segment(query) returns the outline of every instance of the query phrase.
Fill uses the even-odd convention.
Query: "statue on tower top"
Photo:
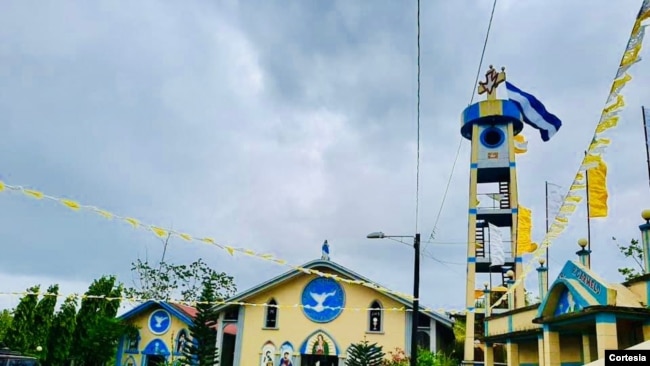
[[[505,82],[506,78],[505,67],[502,67],[499,73],[491,64],[486,74],[486,81],[479,81],[478,90],[479,95],[487,93],[487,100],[492,100],[496,99],[496,89],[501,83]]]
[[[327,240],[325,240],[322,246],[322,254],[321,259],[324,260],[328,261],[330,260],[329,253],[329,245]]]

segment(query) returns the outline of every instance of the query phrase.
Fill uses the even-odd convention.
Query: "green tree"
[[[27,294],[22,297],[14,312],[13,320],[4,340],[6,345],[11,349],[24,353],[32,354],[35,350],[29,347],[32,343],[34,328],[34,318],[35,312],[38,302],[38,294],[40,290],[40,286],[34,286],[27,289]]]
[[[116,316],[120,304],[120,300],[108,300],[104,297],[120,298],[122,293],[122,286],[117,284],[115,276],[104,276],[92,283],[82,300],[80,308],[75,320],[76,324],[74,332],[72,357],[77,365],[88,366],[102,366],[107,363],[116,351],[118,342],[121,337],[129,332],[130,327],[117,321]]]
[[[188,265],[183,264],[177,265],[163,261],[154,266],[147,261],[138,260],[132,264],[132,270],[135,275],[134,286],[125,290],[125,295],[132,298],[145,299],[167,300],[180,297],[183,301],[192,302],[197,301],[202,290],[202,284],[208,281],[212,283],[217,299],[225,299],[235,295],[236,289],[233,277],[223,272],[218,272],[211,268],[200,258]]]
[[[218,300],[214,285],[211,281],[207,280],[203,284],[203,289],[197,307],[197,313],[192,324],[189,328],[190,332],[191,341],[186,343],[183,353],[184,356],[183,363],[193,365],[197,363],[202,366],[215,365],[219,364],[218,353],[216,346],[216,338],[215,321],[219,315],[214,310],[214,302]]]
[[[33,332],[31,341],[29,347],[31,349],[35,349],[40,346],[43,349],[37,353],[42,362],[47,352],[47,348],[48,338],[57,301],[57,297],[59,289],[59,285],[52,285],[47,290],[47,291],[40,300],[35,308],[33,322]]]
[[[5,336],[6,334],[9,330],[10,329],[13,318],[13,317],[10,310],[6,309],[5,309],[0,312],[0,343],[4,343]]]
[[[347,356],[346,362],[346,366],[379,366],[383,364],[385,355],[383,351],[383,347],[378,345],[377,343],[370,344],[368,340],[364,338],[363,341],[350,345]]]
[[[65,366],[70,358],[70,354],[72,346],[76,322],[76,307],[77,305],[75,296],[70,296],[65,301],[53,319],[49,334],[47,345],[47,349],[45,366]]]
[[[643,260],[643,252],[642,247],[639,241],[635,239],[631,239],[629,246],[623,246],[619,245],[615,237],[611,238],[616,244],[622,254],[627,258],[631,258],[637,265],[639,269],[638,270],[632,267],[627,267],[619,268],[618,271],[621,275],[623,275],[626,281],[628,281],[641,276],[644,271]]]

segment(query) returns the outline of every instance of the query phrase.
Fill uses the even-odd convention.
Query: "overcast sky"
[[[22,185],[198,236],[212,236],[220,242],[274,254],[296,265],[319,258],[322,240],[329,239],[332,260],[397,291],[411,292],[413,251],[390,240],[367,240],[366,233],[382,230],[387,234],[408,235],[415,233],[416,141],[416,1],[146,1],[14,1],[3,1],[0,10],[0,178],[8,184]],[[548,144],[528,127],[529,154],[518,156],[520,203],[533,209],[535,240],[544,235],[544,181],[569,187],[595,129],[641,1],[499,0],[481,75],[489,64],[506,67],[509,81],[540,98],[565,124]],[[87,212],[73,212],[56,203],[5,192],[0,195],[0,292],[21,291],[33,284],[60,283],[65,293],[83,292],[94,277],[113,273],[129,285],[131,262],[140,257],[159,258],[162,244],[152,234]],[[432,232],[459,143],[459,115],[469,102],[492,5],[492,0],[422,1],[422,73],[420,213],[417,229],[426,242]],[[648,177],[641,116],[641,103],[649,103],[650,64],[644,61],[631,68],[633,79],[624,90],[627,106],[619,128],[610,132],[613,143],[605,158],[609,164],[610,217],[592,220],[593,267],[609,281],[622,281],[616,270],[627,263],[610,238],[615,235],[624,243],[637,236],[641,209],[650,208]],[[468,192],[469,142],[464,140],[434,239],[422,261],[422,297],[426,306],[459,310],[464,306]],[[234,257],[207,245],[173,240],[167,258],[179,264],[199,258],[234,276],[242,291],[288,268],[247,257]],[[566,260],[576,258],[577,239],[586,235],[585,204],[550,250],[552,279]],[[0,308],[16,306],[19,298],[0,295]],[[536,275],[531,275],[526,286],[537,292]]]

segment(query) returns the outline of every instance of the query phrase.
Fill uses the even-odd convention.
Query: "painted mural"
[[[275,357],[276,349],[275,345],[271,342],[266,342],[262,348],[261,360],[260,365],[263,366],[273,366],[275,365],[274,361]]]
[[[340,315],[345,304],[345,294],[341,285],[333,279],[320,277],[309,282],[303,290],[301,298],[304,313],[307,318],[315,322],[322,323],[327,323],[332,321]]]
[[[280,359],[279,366],[293,366],[293,361],[294,349],[291,343],[287,342],[284,342],[280,348]]]
[[[554,315],[556,316],[571,313],[578,312],[583,308],[580,304],[576,302],[574,297],[572,293],[568,289],[564,289],[559,298],[556,309]]]
[[[149,325],[149,329],[152,333],[156,335],[160,335],[166,333],[169,329],[171,325],[171,316],[166,310],[162,309],[157,309],[150,314],[148,325]]]
[[[333,341],[328,335],[323,332],[317,332],[310,337],[303,348],[301,353],[306,354],[315,355],[332,356],[336,356],[337,352],[336,347]]]

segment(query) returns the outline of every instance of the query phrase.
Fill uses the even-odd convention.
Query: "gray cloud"
[[[322,239],[330,239],[333,259],[396,290],[410,291],[412,254],[408,248],[393,242],[365,240],[366,233],[377,230],[404,235],[415,231],[415,4],[373,2],[373,7],[361,2],[197,2],[180,6],[150,1],[134,3],[6,2],[0,15],[0,104],[3,132],[0,147],[0,174],[8,183],[25,184],[162,226],[171,226],[198,236],[211,236],[222,242],[274,253],[297,264],[319,257]],[[638,3],[559,1],[541,4],[499,1],[484,64],[506,65],[510,81],[535,94],[565,122],[561,131],[550,143],[541,143],[535,132],[526,130],[530,152],[518,158],[521,203],[533,209],[536,240],[544,235],[544,180],[568,186],[593,132],[638,8]],[[159,256],[161,242],[148,233],[86,213],[69,212],[59,205],[5,193],[1,197],[0,225],[5,243],[0,261],[6,291],[22,289],[25,276],[47,282],[84,283],[103,273],[116,273],[129,282],[129,263],[138,256]],[[426,240],[432,230],[459,141],[459,115],[468,103],[492,2],[458,1],[422,4],[422,150],[419,230]],[[649,204],[639,107],[649,96],[643,85],[650,68],[643,62],[631,69],[634,79],[625,91],[628,106],[606,159],[610,163],[611,217],[593,222],[594,266],[612,281],[618,280],[616,267],[625,264],[609,237],[616,236],[622,241],[637,235],[638,212]],[[464,300],[465,253],[469,143],[464,140],[434,241],[427,249],[437,260],[423,258],[423,299],[431,305],[461,308]],[[184,262],[200,256],[219,269],[231,272],[243,289],[286,269],[250,258],[236,258],[206,245],[173,241],[169,257]],[[574,259],[577,238],[586,235],[584,213],[578,212],[570,229],[551,248],[552,277],[566,259]],[[526,283],[536,290],[534,275]]]

